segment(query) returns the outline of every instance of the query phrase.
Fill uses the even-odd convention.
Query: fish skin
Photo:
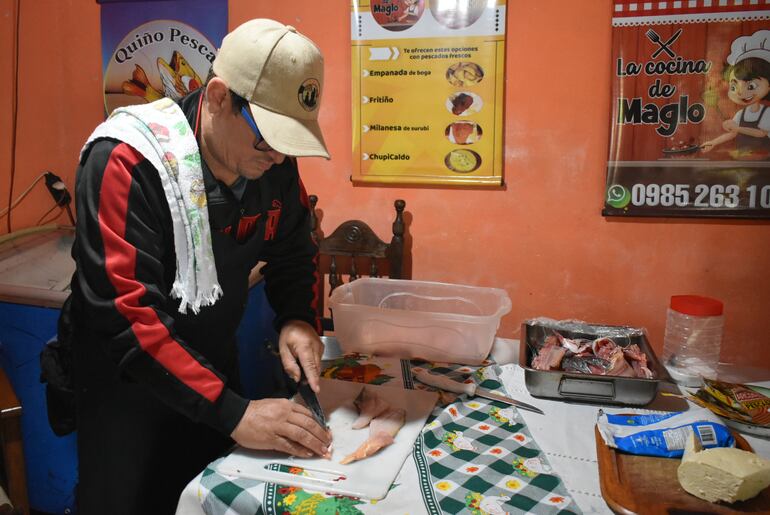
[[[609,362],[604,359],[591,355],[589,356],[578,356],[566,357],[562,362],[562,366],[563,370],[570,372],[584,373],[588,374],[603,375],[609,368]]]

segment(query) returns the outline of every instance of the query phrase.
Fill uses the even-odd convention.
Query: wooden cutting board
[[[602,494],[609,507],[616,513],[627,515],[644,514],[707,514],[770,513],[770,488],[766,489],[753,499],[733,504],[714,504],[688,494],[680,485],[677,478],[677,469],[681,460],[677,458],[665,458],[633,455],[620,452],[606,445],[597,428],[595,428],[595,436],[601,488]],[[744,450],[752,451],[750,446],[743,437],[733,431],[737,447]]]
[[[310,490],[375,500],[384,498],[406,459],[412,452],[414,444],[437,400],[437,394],[433,392],[372,385],[321,378],[321,392],[318,396],[333,436],[333,450],[331,459],[289,457],[285,454],[263,451],[255,451],[239,448],[221,461],[217,469],[220,474],[254,479],[303,488]],[[403,408],[406,412],[405,424],[396,436],[394,443],[369,458],[345,465],[339,464],[340,460],[357,449],[360,444],[369,437],[369,427],[355,431],[351,426],[358,414],[353,402],[364,386],[374,391],[394,408]],[[305,469],[305,476],[275,470],[280,465]]]

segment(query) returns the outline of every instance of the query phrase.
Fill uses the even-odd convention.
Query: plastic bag
[[[669,457],[682,457],[685,445],[690,434],[696,432],[704,448],[734,446],[735,440],[729,430],[718,417],[706,409],[697,408],[684,412],[660,413],[637,415],[618,415],[606,414],[601,411],[597,425],[599,431],[607,445],[630,454]]]
[[[570,319],[566,320],[557,320],[545,317],[538,317],[526,321],[525,323],[535,326],[540,326],[544,328],[559,332],[573,338],[581,337],[591,339],[606,337],[614,340],[621,344],[633,343],[634,339],[645,335],[645,329],[627,326],[613,326],[597,324],[593,324],[585,321]]]

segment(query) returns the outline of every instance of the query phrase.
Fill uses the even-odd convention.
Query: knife
[[[322,428],[327,429],[327,425],[324,413],[317,396],[310,386],[305,375],[304,371],[302,371],[300,380],[297,384],[297,389],[301,397],[310,410],[313,417]]]
[[[465,394],[469,396],[478,396],[512,405],[524,409],[541,414],[545,413],[535,406],[501,395],[479,387],[474,383],[462,383],[441,375],[433,374],[422,368],[417,367],[412,369],[413,376],[422,383],[448,391],[461,394]]]

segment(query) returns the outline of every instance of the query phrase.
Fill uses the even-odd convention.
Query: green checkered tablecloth
[[[282,515],[400,513],[471,513],[475,515],[513,513],[567,514],[580,512],[574,500],[569,497],[561,479],[553,470],[516,409],[508,405],[480,398],[460,397],[435,408],[415,445],[411,458],[406,461],[385,499],[372,501],[308,491],[298,488],[221,475],[215,471],[220,459],[209,465],[200,476],[197,493],[203,511],[210,515],[278,514]],[[329,364],[324,373],[326,377],[398,387],[432,389],[412,381],[409,362],[394,359],[351,355]],[[498,378],[498,367],[492,364],[480,367],[419,363],[421,367],[463,381],[473,381],[485,388],[505,394]],[[302,474],[301,468],[289,471]]]

